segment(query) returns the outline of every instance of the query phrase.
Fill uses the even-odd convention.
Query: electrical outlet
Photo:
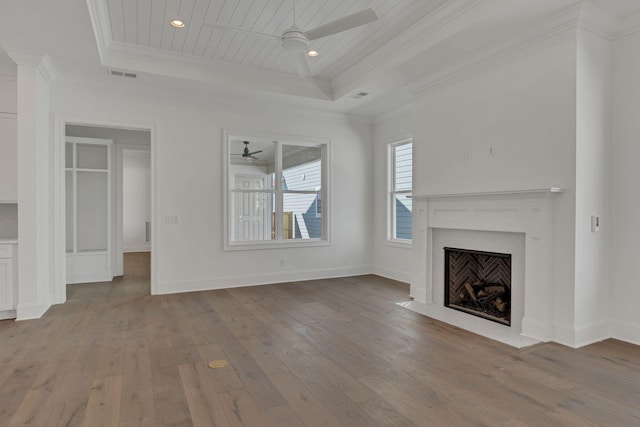
[[[462,161],[467,161],[472,160],[472,151],[470,150],[464,150],[462,153],[462,158],[461,156]]]
[[[287,264],[287,259],[284,257],[283,256],[280,260],[280,265],[281,267],[285,267]]]
[[[178,224],[179,222],[179,218],[177,214],[166,214],[165,217],[165,223],[170,224]]]

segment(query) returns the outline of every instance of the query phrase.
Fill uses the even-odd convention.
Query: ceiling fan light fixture
[[[183,20],[179,19],[175,18],[177,19],[172,19],[170,22],[171,25],[176,28],[183,28],[185,27],[185,23]]]
[[[319,52],[316,50],[311,49],[307,51],[307,56],[311,57],[315,57],[319,56]]]

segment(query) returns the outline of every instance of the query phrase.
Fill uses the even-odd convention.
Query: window
[[[388,239],[395,242],[410,243],[412,238],[412,140],[405,140],[389,145],[389,206],[388,210],[389,214],[389,228]]]
[[[292,141],[228,135],[228,155],[226,159],[227,211],[227,248],[255,248],[305,244],[326,244],[328,240],[326,205],[327,195],[327,161],[328,141],[310,138]]]

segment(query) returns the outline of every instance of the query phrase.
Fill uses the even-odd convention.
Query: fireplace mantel
[[[553,196],[563,192],[560,187],[464,193],[414,195],[413,200],[414,236],[413,253],[414,273],[411,285],[412,309],[427,315],[501,341],[518,346],[529,344],[536,341],[549,341],[553,335],[552,297],[553,293],[552,256],[553,248],[552,239]],[[434,230],[454,230],[476,232],[518,233],[524,236],[524,303],[521,315],[521,331],[512,328],[508,331],[499,328],[507,328],[501,325],[483,325],[476,321],[468,328],[468,322],[455,318],[434,295],[434,286],[441,286],[441,279],[433,277],[434,271],[433,264],[434,252],[443,249],[433,247]]]
[[[413,200],[420,201],[427,201],[431,199],[454,198],[480,196],[491,196],[514,195],[523,195],[539,193],[562,193],[564,189],[556,187],[548,187],[550,188],[532,189],[509,190],[499,191],[476,192],[464,193],[436,194],[418,195],[413,195]]]

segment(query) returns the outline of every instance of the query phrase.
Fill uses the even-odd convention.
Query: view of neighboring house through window
[[[229,191],[228,202],[229,219],[228,223],[229,243],[233,245],[264,242],[283,243],[294,241],[311,241],[326,240],[326,219],[322,213],[322,201],[326,199],[326,143],[267,141],[256,138],[229,137],[228,178]]]
[[[390,144],[389,149],[390,168],[389,215],[389,240],[401,242],[410,242],[412,238],[412,140],[405,140],[396,143]]]

